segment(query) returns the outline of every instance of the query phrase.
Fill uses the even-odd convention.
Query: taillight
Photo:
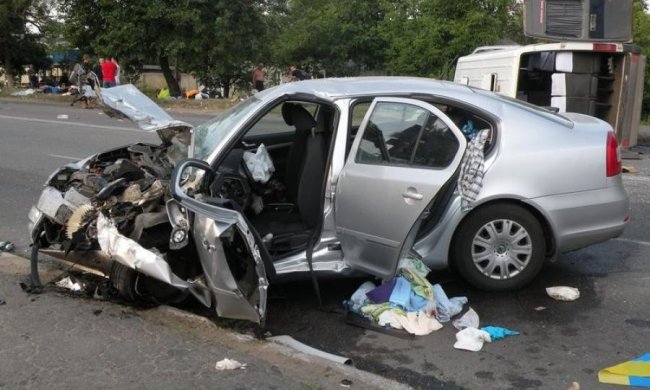
[[[615,134],[611,130],[607,135],[606,158],[606,176],[608,177],[615,176],[621,173],[622,169],[621,155],[620,150]]]

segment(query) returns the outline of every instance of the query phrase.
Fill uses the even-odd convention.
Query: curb
[[[292,348],[271,341],[259,340],[251,336],[224,329],[215,324],[207,318],[191,313],[186,312],[172,307],[164,305],[154,309],[164,315],[168,315],[176,317],[182,320],[192,322],[200,325],[211,331],[216,331],[224,334],[230,341],[239,345],[243,344],[252,349],[256,349],[261,352],[260,344],[268,352],[285,356],[298,361],[320,366],[329,371],[334,371],[341,375],[351,379],[353,384],[351,387],[357,388],[361,385],[370,388],[378,388],[392,390],[401,390],[412,389],[412,387],[348,365],[337,364],[328,360],[300,352]],[[261,354],[257,357],[265,358]]]

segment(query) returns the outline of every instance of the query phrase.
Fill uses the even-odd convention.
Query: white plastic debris
[[[539,307],[535,307],[534,310],[537,311],[542,311],[546,309],[546,307],[544,306],[537,306]]]
[[[271,158],[264,144],[260,144],[255,153],[249,152],[244,152],[243,158],[249,171],[250,171],[253,179],[258,182],[262,183],[266,183],[270,178],[275,169]]]
[[[220,371],[225,370],[245,369],[247,364],[243,364],[233,359],[226,358],[222,360],[217,362],[215,368]]]
[[[547,294],[552,298],[556,300],[563,301],[574,301],[580,297],[580,291],[576,288],[564,286],[556,286],[554,287],[550,287],[546,289]]]
[[[468,311],[464,315],[457,319],[452,322],[453,326],[458,330],[462,330],[466,328],[479,328],[479,317],[477,313],[470,307]]]
[[[73,282],[69,276],[60,280],[55,283],[57,287],[65,288],[72,291],[80,291],[82,290],[82,286],[77,282]]]
[[[57,114],[57,119],[68,119],[69,117],[68,115],[64,114],[59,114],[58,116]]]
[[[479,329],[473,328],[465,328],[457,333],[456,336],[457,341],[454,345],[454,348],[464,350],[476,352],[481,350],[485,342],[491,342],[491,338],[489,333]]]

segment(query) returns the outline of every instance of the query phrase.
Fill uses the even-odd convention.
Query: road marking
[[[115,130],[120,131],[135,132],[140,130],[133,128],[120,127],[114,126],[108,126],[89,124],[58,120],[51,120],[21,117],[4,115],[0,115],[0,119],[21,120],[21,121],[34,122],[53,124],[63,124],[72,126],[76,126],[89,128],[93,128]]]
[[[53,157],[58,158],[74,160],[80,160],[81,158],[69,156],[61,155],[49,154],[47,155]]]
[[[620,238],[616,238],[613,240],[624,242],[633,243],[646,246],[650,246],[650,242],[637,240],[632,239]]]

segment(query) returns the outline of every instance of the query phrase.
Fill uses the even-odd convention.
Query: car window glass
[[[415,166],[439,168],[448,166],[454,158],[459,148],[459,141],[446,123],[434,115],[431,115],[425,126],[419,139],[412,165]]]
[[[282,116],[282,104],[279,104],[261,118],[252,127],[246,134],[246,137],[252,137],[262,135],[285,133],[290,133],[295,132],[295,127],[287,125]],[[316,114],[317,104],[302,102],[292,102],[292,103],[301,105],[313,116]]]
[[[421,131],[428,119],[430,114],[427,110],[417,106],[405,103],[389,102],[379,102],[375,107],[370,117],[362,138],[357,155],[357,161],[361,163],[382,164],[392,164],[405,165],[410,163]]]

